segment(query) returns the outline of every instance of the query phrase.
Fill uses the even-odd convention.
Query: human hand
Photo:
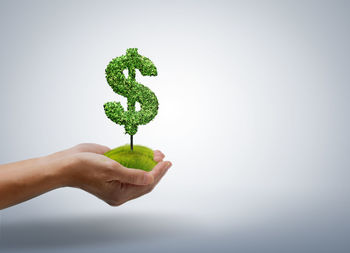
[[[163,176],[171,165],[171,162],[163,162],[164,154],[158,150],[154,151],[154,160],[159,162],[151,172],[146,172],[141,170],[125,168],[117,162],[103,155],[109,148],[101,145],[88,143],[79,145],[47,156],[36,158],[0,165],[0,210],[33,198],[42,194],[60,187],[67,186],[77,187],[93,194],[111,205],[116,206],[124,203],[129,200],[136,198],[151,191]]]
[[[64,160],[63,164],[66,164],[61,171],[61,177],[63,181],[63,186],[68,186],[80,188],[96,196],[112,206],[118,206],[130,200],[141,196],[153,190],[172,164],[168,161],[163,161],[164,155],[160,150],[154,150],[154,160],[159,163],[149,172],[136,169],[127,168],[115,161],[103,155],[110,148],[96,144],[80,144],[72,148],[50,155],[52,159]]]
[[[46,157],[50,159],[50,160],[54,159],[58,159],[63,158],[67,156],[77,154],[77,153],[88,152],[99,154],[103,154],[110,150],[111,149],[106,146],[93,143],[81,143],[65,150],[60,151],[49,155]]]

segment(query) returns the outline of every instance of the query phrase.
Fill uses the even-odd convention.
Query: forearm
[[[39,158],[31,159],[19,162],[2,165],[0,165],[0,209],[2,209],[22,202],[57,188],[64,186],[64,179],[62,175],[63,170],[69,165],[65,162],[58,159],[52,159],[48,157],[41,157]]]
[[[101,145],[85,143],[77,145],[71,148],[43,157],[2,165],[0,165],[0,210],[30,199],[57,188],[66,186],[79,188],[93,194],[111,205],[119,205],[125,202],[150,192],[155,186],[171,165],[171,163],[163,161],[164,155],[159,151],[154,151],[154,159],[158,164],[149,172],[125,167],[104,155],[110,148]]]

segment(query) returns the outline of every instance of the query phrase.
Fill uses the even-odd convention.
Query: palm
[[[165,170],[154,169],[149,173],[152,173],[154,178],[154,182],[152,184],[143,186],[126,183],[122,182],[123,181],[115,180],[107,181],[106,184],[106,188],[110,190],[109,191],[111,194],[110,199],[111,200],[106,202],[113,206],[118,205],[120,205],[128,201],[139,197],[152,191],[166,172]]]

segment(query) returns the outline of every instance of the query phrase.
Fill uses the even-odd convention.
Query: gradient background
[[[126,48],[139,47],[139,53],[151,59],[158,68],[158,77],[142,77],[138,72],[137,79],[156,93],[160,103],[159,115],[148,125],[140,127],[134,142],[163,151],[173,163],[173,167],[155,190],[150,194],[115,208],[80,190],[67,188],[56,190],[16,206],[1,211],[1,252],[247,252],[350,252],[349,154],[350,58],[350,1],[0,1],[0,130],[1,164],[48,154],[84,142],[94,142],[114,147],[129,142],[122,127],[114,125],[104,114],[103,104],[108,101],[121,101],[125,106],[126,100],[113,92],[105,80],[104,70],[110,60],[125,53]]]

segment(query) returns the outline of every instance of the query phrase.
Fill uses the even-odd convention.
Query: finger
[[[110,148],[106,146],[98,144],[92,143],[82,143],[77,145],[72,148],[74,151],[83,152],[90,152],[98,154],[103,154],[110,150]]]
[[[160,162],[164,159],[165,155],[160,151],[158,150],[154,150],[154,159],[156,162]]]
[[[163,157],[158,155],[155,155],[153,159],[155,161],[158,163],[163,161]]]
[[[162,161],[164,162],[160,162],[152,169],[153,170],[149,173],[153,175],[154,181],[160,180],[160,179],[171,166],[172,165],[170,161]]]
[[[158,184],[161,178],[165,175],[169,168],[170,168],[171,164],[170,162],[162,162],[158,164],[157,164],[155,168],[150,172],[154,174],[154,181],[152,184],[145,186],[136,186],[128,187],[127,189],[124,193],[127,199],[129,200],[134,199],[152,191],[154,187]]]
[[[148,185],[153,183],[154,181],[154,176],[149,172],[144,171],[139,169],[127,168],[123,166],[118,163],[117,162],[115,168],[116,178],[122,182],[131,184],[136,185]]]
[[[154,177],[153,187],[158,184],[158,183],[161,179],[166,173],[168,170],[172,165],[173,164],[169,161],[166,161],[165,169],[162,169],[160,173],[155,176]]]
[[[159,155],[165,157],[165,155],[159,150],[154,150],[154,154],[157,155]]]
[[[86,150],[88,151],[86,152],[93,152],[99,154],[103,154],[109,151],[110,149],[109,147],[102,145],[98,144],[94,144],[92,143],[90,148]]]
[[[111,150],[110,148],[106,146],[100,145],[100,154],[103,154]]]

